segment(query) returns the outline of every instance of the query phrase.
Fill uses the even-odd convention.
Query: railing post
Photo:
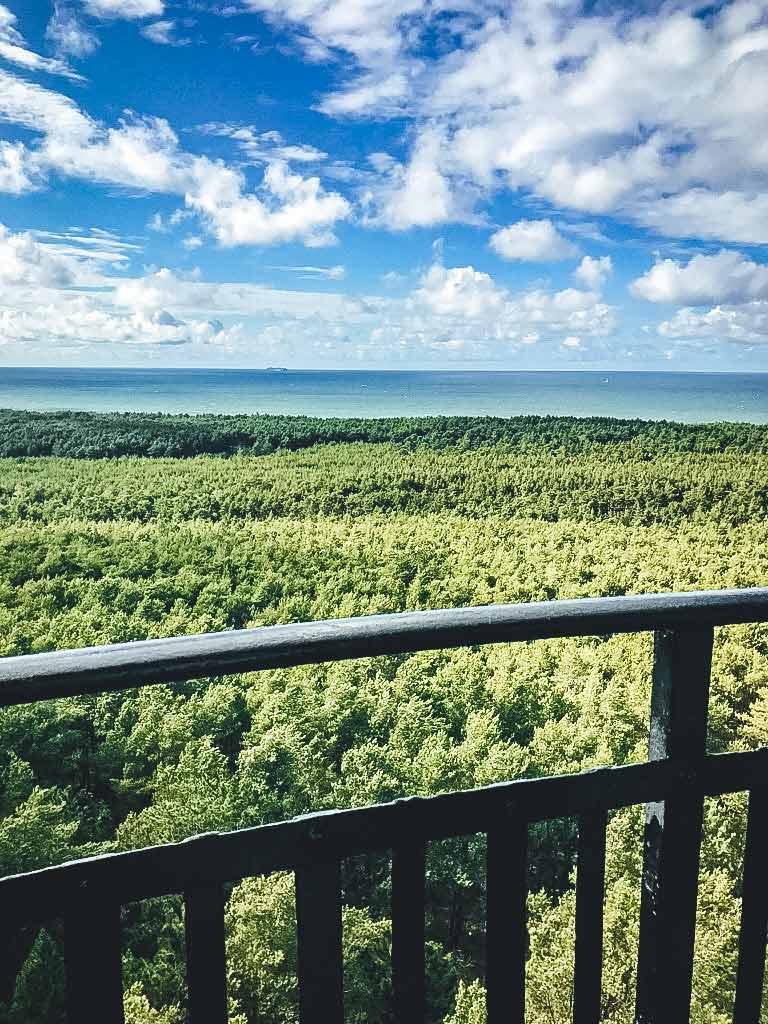
[[[209,884],[188,888],[185,893],[185,923],[188,999],[188,1024],[227,1024],[227,976],[225,942],[225,892],[220,884]]]
[[[525,1017],[525,974],[528,936],[527,929],[527,893],[528,821],[512,813],[495,824],[487,832],[486,978],[487,1024],[523,1024]]]
[[[607,812],[601,809],[581,816],[579,825],[577,862],[574,976],[573,997],[573,1024],[598,1024],[601,1016],[605,867]]]
[[[689,1020],[692,982],[698,878],[704,797],[682,790],[662,802],[646,804],[636,1011],[636,1024],[683,1024]],[[656,632],[655,637],[649,749],[649,760],[671,759],[691,762],[692,770],[705,755],[713,636],[712,627]]]
[[[742,887],[742,907],[739,943],[739,953],[733,1024],[759,1024],[762,1007],[768,925],[768,877],[765,872],[768,861],[768,787],[762,786],[750,792]]]
[[[64,933],[67,1009],[67,1024],[85,1024],[91,1020],[113,1024],[123,1024],[124,1018],[122,980],[122,958],[120,906],[105,894],[85,892],[79,901],[69,909],[64,922]]]
[[[403,840],[392,851],[392,972],[394,1017],[396,1024],[423,1024],[426,1014],[425,987],[425,843],[417,838],[409,842]]]
[[[299,1024],[344,1024],[341,886],[340,862],[336,859],[318,859],[313,863],[299,867],[295,870],[299,999]]]

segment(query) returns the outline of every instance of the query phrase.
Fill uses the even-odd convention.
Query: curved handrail
[[[228,674],[382,655],[482,644],[666,629],[699,628],[768,620],[768,587],[664,594],[649,594],[472,607],[363,616],[131,642],[0,659],[0,706]]]

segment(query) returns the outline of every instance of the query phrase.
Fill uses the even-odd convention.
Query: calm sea
[[[728,420],[768,422],[768,373],[745,374],[553,371],[424,372],[404,371],[296,371],[168,369],[33,369],[0,367],[0,408],[47,410],[67,409],[99,411],[115,410],[226,413],[262,412],[327,416],[485,415],[549,414],[603,416],[706,422]]]

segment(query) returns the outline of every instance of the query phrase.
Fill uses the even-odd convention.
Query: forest
[[[674,422],[550,416],[484,417],[447,416],[365,419],[256,414],[248,415],[137,413],[99,413],[68,411],[34,412],[0,409],[0,457],[53,455],[80,458],[121,457],[126,455],[188,457],[203,454],[229,455],[239,453],[262,455],[278,450],[295,450],[320,445],[360,442],[383,443],[438,449],[536,445],[572,453],[598,445],[619,443],[653,454],[676,451],[722,452],[726,450],[766,454],[768,450],[768,426],[746,423],[683,424]]]
[[[0,421],[0,655],[374,612],[658,591],[755,586],[768,584],[768,428],[744,424],[690,425],[558,418],[365,420],[2,412]],[[123,850],[330,809],[646,759],[652,637],[639,634],[440,651],[248,674],[0,710],[0,872],[5,875],[103,851]],[[483,1024],[484,841],[481,836],[432,844],[428,854],[428,996],[430,1024]],[[298,1019],[293,877],[278,875],[236,883],[229,894],[226,922],[231,1024],[291,1024]],[[692,1021],[725,1024],[732,1014],[746,801],[737,795],[707,800],[700,881]],[[530,829],[528,1019],[535,1024],[557,1024],[570,1019],[573,966],[575,821],[566,818]],[[343,875],[346,1019],[354,1024],[391,1024],[388,860],[382,855],[349,860]],[[183,910],[178,898],[129,905],[123,912],[125,999],[127,1024],[182,1024],[185,1018]],[[768,624],[716,630],[709,750],[745,749],[768,744]],[[638,927],[642,808],[613,812],[608,829],[603,1021],[631,1023]],[[59,1024],[63,1019],[62,934],[56,922],[19,940],[0,970],[1,1024]]]

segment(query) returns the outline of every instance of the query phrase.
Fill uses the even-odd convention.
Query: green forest
[[[30,413],[0,412],[0,655],[358,614],[505,602],[768,584],[768,428],[746,424],[692,425],[560,418],[325,420],[301,417]],[[285,819],[298,814],[643,760],[647,753],[652,637],[640,634],[438,651],[234,676],[0,709],[0,874],[11,874],[87,855]],[[431,844],[427,864],[428,1001],[430,1023],[483,1024],[484,839],[480,836]],[[231,1024],[292,1024],[298,1019],[293,876],[275,875],[233,885],[226,916]],[[732,1014],[746,801],[737,795],[707,800],[701,870],[692,1021],[725,1024]],[[576,821],[566,818],[530,829],[528,1019],[535,1024],[559,1024],[571,1018]],[[346,1019],[354,1024],[391,1024],[389,865],[384,855],[349,860],[343,874]],[[127,1024],[182,1024],[185,1018],[184,929],[181,900],[170,898],[129,905],[123,911],[125,1000]],[[632,1022],[639,909],[642,808],[612,813],[608,835],[603,1016],[611,1024]],[[709,749],[723,751],[768,745],[768,624],[716,630]],[[59,1024],[63,1019],[62,933],[56,923],[19,939],[0,970],[1,1024]]]

